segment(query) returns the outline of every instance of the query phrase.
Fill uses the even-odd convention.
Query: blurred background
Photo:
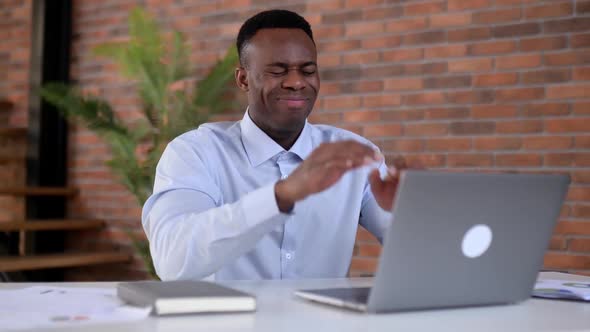
[[[544,268],[590,275],[590,0],[347,0],[303,1],[233,0],[215,1],[177,0],[0,0],[0,276],[2,280],[117,280],[153,278],[140,219],[142,202],[150,189],[155,163],[168,139],[205,121],[240,120],[246,107],[246,98],[234,89],[235,37],[243,21],[257,12],[278,7],[298,12],[311,23],[317,44],[322,85],[310,122],[329,124],[359,133],[378,145],[389,160],[400,155],[434,169],[567,173],[573,180],[544,260]],[[369,276],[374,273],[381,247],[368,232],[359,229],[350,276]]]

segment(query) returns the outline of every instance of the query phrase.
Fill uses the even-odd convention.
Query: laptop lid
[[[387,231],[374,285],[370,293],[367,308],[368,312],[380,312],[460,306],[511,303],[529,298],[569,185],[569,176],[563,175],[502,174],[437,172],[408,170],[402,173],[394,207],[394,219]]]

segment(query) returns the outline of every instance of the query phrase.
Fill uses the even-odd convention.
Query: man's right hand
[[[278,181],[275,187],[275,195],[280,212],[290,212],[296,202],[304,199],[311,194],[322,192],[336,183],[347,171],[378,161],[382,160],[382,155],[371,147],[353,140],[349,140],[330,143],[323,143],[311,153],[309,157],[300,164],[292,173],[288,178]]]

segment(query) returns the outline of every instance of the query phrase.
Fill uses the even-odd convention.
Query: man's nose
[[[289,70],[282,84],[285,89],[301,90],[305,87],[305,83],[303,78],[302,75],[299,70],[293,69]]]

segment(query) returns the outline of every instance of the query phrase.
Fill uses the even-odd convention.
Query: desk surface
[[[80,328],[63,329],[63,331],[107,332],[130,331],[172,331],[177,332],[188,331],[192,332],[201,331],[213,332],[218,331],[295,331],[299,332],[320,331],[513,331],[590,331],[590,303],[536,299],[530,299],[518,305],[424,311],[374,315],[360,313],[305,301],[293,296],[294,289],[354,286],[369,286],[372,279],[331,279],[329,280],[292,280],[227,282],[226,285],[255,294],[258,300],[258,309],[256,313],[205,315],[195,315],[159,318],[152,317],[138,322],[118,324],[87,326]],[[540,275],[544,278],[586,280],[590,279],[566,274],[547,272]],[[117,283],[64,283],[59,286],[114,287]],[[2,283],[0,289],[20,288],[31,284]]]

